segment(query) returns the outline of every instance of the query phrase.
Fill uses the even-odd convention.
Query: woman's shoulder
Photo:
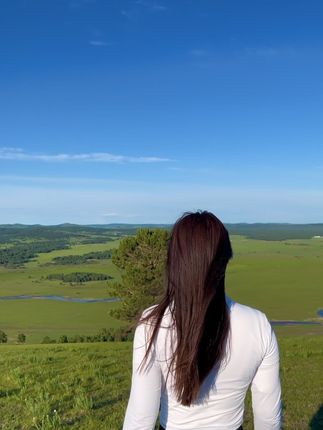
[[[144,324],[148,324],[149,326],[154,325],[154,318],[148,318],[151,316],[149,315],[154,316],[156,315],[152,312],[158,307],[158,303],[143,310],[138,324],[141,324],[141,321],[144,320],[143,322]],[[159,329],[168,328],[170,328],[173,324],[172,325],[173,319],[171,310],[171,306],[168,306],[165,310],[162,317]]]
[[[140,319],[146,318],[158,305],[159,304],[155,304],[143,310],[141,315]]]
[[[262,329],[267,330],[271,328],[269,321],[265,313],[258,309],[247,305],[236,302],[231,299],[230,298],[231,302],[230,306],[231,316],[231,320],[232,320],[240,325],[256,326]]]
[[[158,303],[143,310],[140,317],[135,331],[134,338],[134,344],[135,348],[144,346],[147,347],[151,338],[155,325],[154,315],[153,312],[156,307],[157,309]],[[164,313],[162,319],[152,350],[155,351],[156,345],[160,342],[161,338],[164,338],[165,334],[168,330],[171,326],[169,322],[169,317],[171,314],[169,308],[167,308]]]

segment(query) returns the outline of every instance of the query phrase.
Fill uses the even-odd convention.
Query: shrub
[[[0,343],[7,343],[7,337],[6,333],[1,330],[0,331]]]
[[[77,334],[73,336],[69,339],[70,344],[71,343],[83,343],[85,341],[85,337]]]
[[[58,341],[60,343],[68,343],[68,337],[65,335],[61,335]]]
[[[49,344],[56,343],[56,340],[55,339],[51,339],[49,336],[45,336],[42,341],[41,343],[44,344]]]
[[[17,339],[18,343],[25,343],[26,339],[26,335],[23,333],[18,333]]]

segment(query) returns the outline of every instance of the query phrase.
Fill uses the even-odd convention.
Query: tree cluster
[[[125,341],[129,341],[133,340],[133,330],[126,328],[108,328],[110,329],[103,328],[100,332],[94,335],[84,335],[76,334],[68,337],[67,335],[61,335],[58,340],[50,338],[48,335],[44,337],[41,343],[45,344],[60,343],[85,343],[102,342]]]
[[[46,279],[53,280],[60,280],[64,282],[75,283],[83,283],[93,281],[97,281],[108,280],[112,279],[112,277],[106,274],[90,272],[74,272],[70,273],[66,273],[68,274],[60,273],[49,274]]]
[[[69,244],[65,241],[61,240],[56,240],[52,241],[36,241],[22,244],[18,244],[4,248],[0,249],[0,266],[2,265],[11,267],[15,267],[20,266],[34,258],[40,253],[47,253],[56,250],[65,249],[69,248]]]
[[[112,254],[111,250],[107,250],[103,251],[100,251],[87,253],[82,255],[74,255],[60,256],[53,258],[52,263],[58,265],[76,265],[89,262],[92,260],[101,260],[110,259]]]
[[[92,243],[107,242],[115,239],[110,236],[123,235],[128,233],[123,233],[123,229],[112,229],[107,226],[88,226],[72,224],[66,224],[56,225],[52,226],[32,225],[12,224],[0,225],[0,243],[18,243],[18,241],[24,241],[29,240],[37,241],[44,240],[49,241],[62,240],[75,243]]]
[[[8,339],[8,337],[6,333],[4,331],[0,330],[0,343],[7,343]],[[17,342],[20,343],[25,343],[26,339],[26,335],[23,333],[18,333],[17,338]]]

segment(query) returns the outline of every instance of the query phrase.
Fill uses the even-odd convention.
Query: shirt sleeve
[[[269,322],[266,317],[265,322],[265,329],[266,347],[263,359],[253,379],[251,387],[252,395],[252,403],[254,419],[254,430],[280,430],[282,425],[281,402],[281,387],[279,373],[279,353],[277,341],[275,334]]]
[[[148,343],[147,330],[148,326],[145,324],[140,324],[137,328],[135,332],[133,348],[133,361],[132,380],[130,396],[123,426],[123,430],[154,430],[159,410],[161,391],[161,370],[156,358],[156,353],[154,345],[148,357],[147,364],[140,373],[139,367],[145,354]]]

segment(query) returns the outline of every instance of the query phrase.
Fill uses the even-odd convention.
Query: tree
[[[56,343],[56,340],[55,339],[51,339],[49,336],[45,336],[42,341],[41,343],[43,344],[47,344]]]
[[[7,337],[6,333],[1,330],[0,331],[0,343],[7,343]]]
[[[58,342],[61,343],[68,343],[68,337],[65,335],[61,335],[59,338]]]
[[[86,340],[85,336],[84,336],[77,334],[69,338],[69,343],[80,343],[85,341]]]
[[[23,333],[18,333],[17,339],[18,343],[25,343],[26,339],[26,335]]]
[[[122,301],[119,309],[112,311],[112,315],[125,320],[132,321],[146,308],[158,302],[164,287],[164,275],[167,247],[169,236],[168,230],[154,229],[138,229],[136,236],[125,237],[120,242],[119,248],[115,250],[112,256],[112,261],[121,271],[121,282],[112,284],[113,292],[116,296],[120,297]]]

